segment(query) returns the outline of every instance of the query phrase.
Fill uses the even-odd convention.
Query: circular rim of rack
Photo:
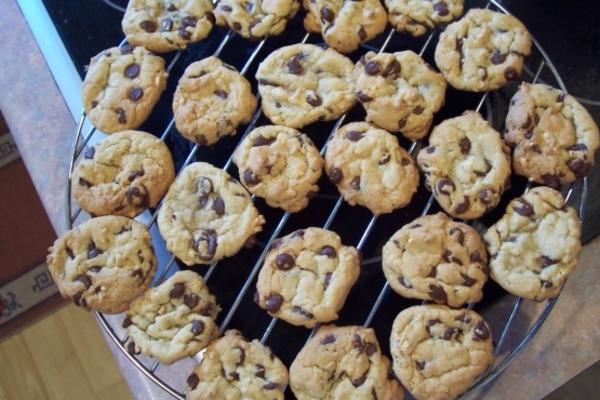
[[[473,394],[496,379],[508,366],[511,362],[527,345],[539,330],[552,310],[560,294],[554,298],[547,300],[545,306],[522,339],[510,353],[504,357],[500,363],[493,365],[464,393],[458,398],[464,398]],[[111,325],[102,313],[94,311],[95,316],[103,329],[125,357],[145,376],[163,390],[173,397],[181,400],[185,400],[185,394],[177,391],[166,382],[155,374],[156,367],[159,363],[154,362],[153,366],[149,368],[127,351],[123,343],[117,336]],[[82,111],[70,152],[65,201],[66,219],[66,225],[69,230],[73,227],[73,223],[79,216],[81,209],[72,215],[71,177],[76,160],[95,131],[94,126],[82,140],[79,146],[86,117],[85,111]],[[545,64],[550,70],[554,78],[562,90],[567,93],[564,83],[552,61],[537,40],[532,35],[532,42],[541,56],[542,60],[537,76]],[[581,181],[579,206],[577,211],[582,222],[585,214],[588,188],[588,178],[584,177],[572,183],[567,196],[567,200]],[[523,303],[523,299],[517,296],[508,319],[494,351],[496,356],[501,348],[508,330]],[[493,6],[505,14],[512,15],[498,0],[488,0],[486,8]],[[222,50],[223,45],[232,37],[231,29],[224,37],[217,51]],[[484,92],[478,108],[480,108],[486,100],[489,92]],[[178,52],[171,62],[171,67],[182,53]],[[165,132],[169,132],[173,127],[173,122],[166,127]],[[426,42],[430,40],[438,29],[430,31],[430,36]],[[384,43],[387,43],[395,31],[392,27],[390,35]],[[256,51],[247,61],[253,61],[257,53]],[[265,38],[256,47],[261,48]],[[193,149],[188,158],[196,154]],[[339,120],[332,131],[338,128]],[[341,117],[342,122],[345,117]]]

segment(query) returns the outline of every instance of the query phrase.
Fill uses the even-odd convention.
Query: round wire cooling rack
[[[227,312],[219,318],[221,333],[231,326],[243,330],[247,337],[260,337],[261,343],[268,343],[285,363],[289,364],[303,345],[316,331],[317,326],[311,331],[282,324],[252,304],[249,291],[274,238],[298,226],[319,226],[332,229],[350,218],[352,225],[336,230],[347,244],[353,243],[364,254],[359,281],[348,298],[337,325],[358,324],[375,327],[382,349],[387,349],[387,339],[393,318],[400,310],[419,303],[390,294],[390,287],[377,267],[380,262],[381,246],[396,229],[418,216],[427,214],[437,206],[432,195],[421,187],[411,205],[388,216],[367,215],[365,210],[346,205],[331,185],[314,199],[306,212],[297,218],[290,214],[270,209],[252,195],[260,210],[271,222],[259,236],[254,250],[244,250],[232,259],[236,269],[225,266],[227,260],[193,268],[201,273],[220,303]],[[493,331],[495,362],[471,389],[460,397],[467,398],[481,395],[488,384],[494,380],[526,346],[539,330],[555,305],[557,298],[539,304],[503,292],[488,282],[482,303],[468,305],[469,310],[475,308],[488,322]],[[106,315],[96,312],[99,323],[114,343],[140,372],[174,398],[184,399],[185,379],[202,356],[202,352],[195,356],[170,365],[163,365],[145,356],[129,354],[125,347],[127,336],[121,326],[123,315]],[[474,109],[485,114],[492,125],[499,131],[506,112],[508,102],[518,82],[503,89],[478,95],[462,93],[460,108],[451,110],[445,117],[443,109],[436,118],[442,119],[460,114],[461,110]],[[74,210],[71,192],[71,178],[74,165],[94,135],[100,136],[82,112],[70,153],[65,200],[67,228],[71,228],[76,221],[85,218],[80,208]],[[431,57],[438,29],[421,39],[408,38],[389,28],[382,37],[362,46],[360,52],[371,50],[376,52],[405,50],[408,46],[426,59]],[[538,42],[533,38],[534,48],[524,67],[524,79],[533,82],[544,82],[559,88],[566,93],[566,88],[554,65]],[[158,208],[137,217],[150,228],[157,253],[168,254],[159,265],[153,284],[158,284],[180,268],[174,255],[169,255],[155,225]],[[319,35],[307,33],[294,42],[293,35],[269,38],[250,44],[249,54],[242,64],[239,72],[248,78],[273,41],[291,40],[283,44],[318,42]],[[530,184],[513,176],[516,182],[496,210],[482,220],[469,221],[480,233],[502,214],[509,200],[529,189]],[[588,186],[586,177],[561,189],[569,205],[575,206],[581,219],[585,214]],[[359,111],[353,110],[331,123],[319,126],[320,132],[328,131],[327,135],[320,135],[320,140],[308,132],[316,143],[320,142],[322,155],[328,139],[343,122],[363,119]],[[222,39],[212,54],[218,57],[240,49],[229,49],[236,38],[233,30],[210,35],[222,35]],[[241,135],[231,139],[231,149],[257,125],[265,121],[259,107]],[[497,0],[482,1],[474,0],[472,5],[509,13]],[[179,171],[197,158],[199,146],[190,144],[189,152],[181,160]],[[161,140],[168,141],[176,135],[172,117],[160,135]],[[410,142],[401,138],[401,142],[414,157],[423,144],[419,141]],[[232,157],[230,153],[219,158],[223,169],[231,173]],[[173,70],[187,50],[176,52],[168,65],[169,72]],[[227,277],[218,276],[221,269],[227,269]],[[288,389],[285,396],[294,398]],[[276,343],[279,336],[285,343]],[[271,335],[276,329],[280,331],[278,335]],[[212,285],[223,290],[213,290]],[[455,91],[452,96],[461,96]]]

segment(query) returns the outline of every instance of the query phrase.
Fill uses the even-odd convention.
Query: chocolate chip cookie
[[[448,26],[441,35],[435,51],[435,60],[438,67],[452,86],[460,90],[479,92],[498,89],[511,81],[518,79],[522,72],[524,58],[530,54],[532,42],[529,33],[523,24],[513,16],[489,10],[479,9],[470,9],[464,17]]]
[[[557,296],[567,278],[578,262],[578,256],[581,249],[581,224],[575,210],[566,206],[562,195],[557,191],[548,187],[535,187],[521,197],[511,201],[503,217],[488,229],[484,237],[490,257],[491,277],[506,290],[514,295],[540,301]]]
[[[166,242],[166,248],[187,265],[208,264],[236,254],[253,235],[261,230],[265,220],[252,203],[249,193],[240,183],[224,171],[204,162],[195,162],[184,168],[169,189],[158,215],[158,224],[160,232]]]
[[[512,99],[506,121],[505,141],[514,148],[513,167],[516,173],[527,177],[533,181],[555,187],[571,182],[586,175],[594,164],[595,154],[600,144],[600,136],[598,127],[589,113],[574,97],[544,84],[531,84],[523,82]]]
[[[256,340],[247,341],[238,330],[229,330],[219,339],[212,342],[206,350],[200,363],[187,379],[187,400],[223,399],[275,400],[283,400],[285,389],[288,383],[288,375],[287,368],[274,354],[270,349]]]
[[[215,22],[215,17],[213,13],[213,6],[210,0],[130,0],[122,21],[122,27],[129,43],[143,46],[151,51],[161,53],[186,48],[188,44],[197,42],[208,36]]]
[[[439,25],[446,24],[459,17],[463,12],[463,0],[384,0],[388,10],[388,17],[391,25],[400,32],[407,32],[414,36],[420,36]]]
[[[166,86],[168,74],[165,70],[165,62],[161,57],[154,55],[144,48],[125,45],[119,48],[115,47],[105,50],[92,58],[83,82],[82,97],[84,108],[87,116],[95,127],[106,133],[111,133],[128,129],[134,129],[141,125],[148,117]]]
[[[218,25],[228,27],[245,38],[252,39],[259,39],[280,34],[285,30],[288,20],[295,16],[299,8],[300,4],[299,0],[221,0],[215,10],[216,21]]]
[[[73,195],[82,208],[90,214],[99,215],[119,215],[133,217],[147,209],[156,206],[174,179],[174,166],[168,147],[159,139],[148,133],[130,130],[116,133],[109,136],[96,145],[85,149],[83,158],[74,171],[72,179]]]
[[[250,121],[257,105],[257,100],[252,92],[250,83],[233,67],[224,63],[216,57],[209,57],[189,65],[180,79],[173,98],[173,109],[177,130],[186,138],[201,145],[211,145],[218,141],[222,136],[235,134],[237,127]]]
[[[158,286],[150,289],[132,303],[122,324],[126,330],[129,337],[125,346],[129,353],[134,354],[140,353],[154,358],[164,364],[170,364],[181,359],[195,354],[207,346],[212,339],[218,336],[219,330],[215,320],[220,309],[201,277],[196,272],[189,271],[179,271]]]
[[[391,132],[400,132],[409,139],[416,140],[425,136],[428,132],[433,120],[433,114],[441,108],[445,101],[446,82],[443,76],[435,70],[414,52],[408,50],[391,54],[369,52],[365,54],[355,66],[354,72],[356,96],[367,112],[367,120],[384,129]]]
[[[357,49],[363,43],[372,39],[384,31],[387,21],[387,13],[379,0],[346,1],[342,0],[304,0],[304,7],[307,11],[304,21],[304,28],[310,32],[321,33],[328,46],[342,53],[349,53]]]
[[[354,105],[356,101],[351,77],[353,66],[352,61],[332,49],[323,49],[313,44],[296,44],[277,49],[273,52],[259,65],[256,75],[259,84],[258,89],[262,99],[262,107],[265,114],[273,123],[298,129],[313,122],[337,119]]]
[[[307,207],[310,199],[318,192],[319,188],[317,182],[321,175],[324,162],[320,154],[308,136],[294,129],[281,126],[270,125],[257,128],[250,132],[243,140],[234,153],[233,161],[238,167],[242,183],[247,187],[250,192],[265,199],[270,206],[281,208],[289,212],[297,212]]]
[[[443,213],[438,213],[418,218],[404,226],[393,235],[384,246],[382,252],[382,264],[384,273],[389,284],[396,292],[405,297],[434,301],[454,307],[460,307],[465,304],[479,302],[482,297],[482,288],[488,277],[487,255],[484,244],[479,235],[471,226],[462,223],[454,222]]]
[[[318,322],[328,322],[338,318],[338,312],[342,307],[351,288],[356,281],[360,272],[360,264],[358,251],[354,247],[344,246],[336,232],[312,227],[297,231],[276,240],[267,255],[257,281],[257,294],[255,300],[259,306],[271,314],[292,324],[312,328]]]
[[[406,206],[411,200],[419,185],[419,174],[414,161],[407,151],[400,146],[396,137],[389,133],[365,122],[354,122],[346,125],[337,130],[327,145],[327,149],[325,157],[325,167],[328,177],[337,187],[344,199],[351,205],[363,205],[376,215],[389,213],[398,208]]]
[[[399,313],[393,324],[390,340],[390,346],[395,374],[417,400],[447,400],[454,399],[473,385],[494,360],[492,338],[488,325],[476,312],[465,309],[451,309],[445,306],[435,305],[413,306]]]
[[[151,242],[151,237],[145,225],[129,218],[118,216],[102,216],[88,221],[68,231],[55,241],[48,254],[47,261],[51,274],[63,297],[72,299],[77,306],[110,314],[124,312],[134,299],[145,291],[151,282],[156,266],[156,261]]]
[[[393,376],[388,358],[382,354],[380,347],[373,329],[356,326],[337,327],[331,325],[321,327],[315,335],[311,338],[297,355],[290,368],[290,383],[292,391],[298,400],[327,399],[356,399],[403,400],[403,389]]]
[[[427,186],[433,193],[440,206],[449,214],[458,218],[471,219],[478,218],[497,205],[503,192],[510,184],[510,149],[505,145],[500,136],[480,114],[472,111],[465,111],[462,116],[446,120],[434,128],[429,139],[429,146],[419,152],[417,160],[426,177]]]

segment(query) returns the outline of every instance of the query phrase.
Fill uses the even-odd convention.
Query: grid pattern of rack
[[[495,353],[498,358],[495,363],[473,388],[462,397],[475,393],[501,373],[537,332],[555,304],[555,299],[547,301],[526,329],[524,334],[509,351],[501,352],[513,325],[523,307],[524,302],[523,298],[516,298],[508,309],[508,316],[503,322],[496,336]],[[173,397],[183,399],[183,380],[179,379],[175,384],[164,377],[159,377],[159,371],[165,368],[156,361],[128,354],[123,345],[127,339],[120,327],[120,317],[107,316],[97,313],[98,321],[131,362],[144,374]],[[223,333],[230,325],[242,301],[249,297],[249,290],[274,239],[281,235],[291,216],[289,213],[283,213],[263,244],[258,241],[258,256],[252,265],[220,324],[220,329]],[[95,133],[95,128],[91,127],[84,135],[85,113],[82,113],[72,148],[70,159],[66,201],[66,217],[69,228],[81,215],[81,208],[73,212],[70,188],[70,179],[75,162]],[[526,67],[526,73],[533,82],[542,81],[542,73],[547,70],[548,76],[544,81],[567,91],[555,68],[538,42],[534,40],[535,50],[539,55],[540,62],[533,70]],[[577,197],[579,216],[584,216],[587,188],[587,180],[585,178],[563,189],[568,201],[575,202]],[[390,292],[390,286],[386,281],[379,290],[362,323],[365,326],[371,326]],[[258,62],[259,55],[269,38],[254,43],[254,48],[239,71],[243,75],[247,75],[252,66]],[[364,249],[380,217],[370,216],[355,246],[360,250]],[[329,199],[334,203],[321,226],[325,228],[330,228],[343,205],[343,199],[338,195]],[[174,256],[170,256],[169,260],[158,269],[154,284],[160,283],[179,267]],[[375,48],[366,43],[362,49],[384,52],[398,33],[388,27],[381,45]],[[235,35],[233,31],[228,31],[214,52],[213,56],[220,56],[226,49]],[[486,106],[486,114],[490,117],[492,107],[489,93],[484,93],[479,99],[475,108],[478,112]],[[273,316],[260,336],[261,343],[267,343],[278,322]],[[239,141],[256,126],[261,116],[261,108],[258,108],[250,122],[238,137]],[[434,30],[426,38],[420,48],[420,55],[431,49],[433,40],[439,32]],[[428,193],[419,215],[426,215],[435,203],[432,195]],[[183,162],[180,170],[196,159],[199,146],[194,145]],[[481,1],[481,6],[490,7],[502,12],[508,13],[497,0]],[[163,141],[175,133],[172,117],[160,137]],[[335,122],[329,130],[328,139],[348,118],[349,114],[345,114]],[[208,266],[203,275],[205,280],[209,281],[219,263],[215,262]],[[422,145],[419,140],[408,143],[408,152],[414,156]],[[363,260],[362,267],[378,263],[381,257],[376,256]],[[147,220],[148,227],[153,228],[160,204]],[[168,66],[169,71],[176,65],[183,52],[179,51],[172,59]],[[229,155],[222,168],[231,173],[232,155]],[[308,33],[302,38],[301,43],[307,42],[312,35]],[[305,340],[315,333],[317,327],[309,333],[305,333]],[[477,222],[472,223],[476,229],[485,228]],[[326,139],[321,149],[321,154],[325,153]],[[419,214],[414,212],[411,219]],[[186,373],[178,373],[185,378]]]

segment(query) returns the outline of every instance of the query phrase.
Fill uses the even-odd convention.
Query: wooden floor
[[[0,343],[0,400],[38,400],[103,399],[120,400],[131,399],[131,395],[104,340],[92,315],[72,305],[69,305],[4,341]]]

